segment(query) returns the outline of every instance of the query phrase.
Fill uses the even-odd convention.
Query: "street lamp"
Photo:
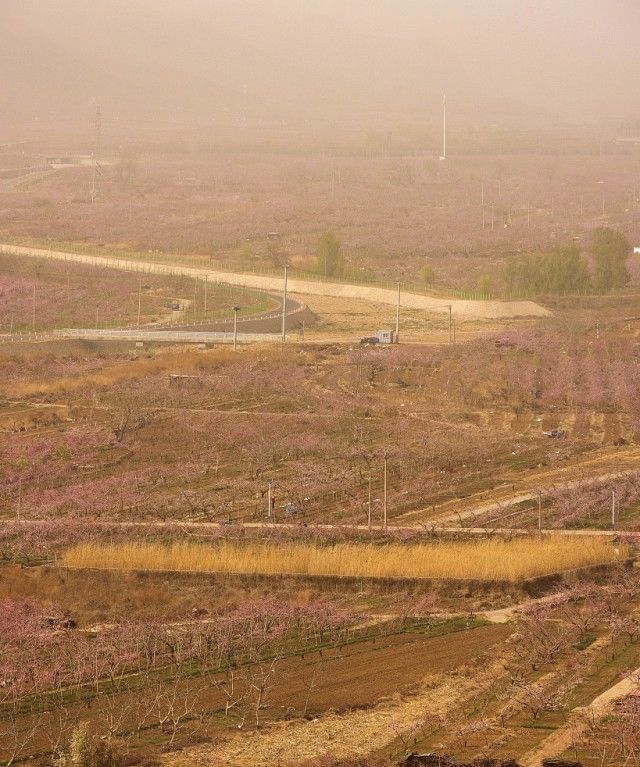
[[[234,318],[233,341],[233,346],[234,352],[237,351],[237,321],[238,313],[241,309],[241,307],[236,305],[237,306],[233,306]]]

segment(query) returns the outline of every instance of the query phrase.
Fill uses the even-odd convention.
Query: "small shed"
[[[379,343],[384,344],[393,344],[395,341],[395,332],[392,330],[378,330],[376,334]]]

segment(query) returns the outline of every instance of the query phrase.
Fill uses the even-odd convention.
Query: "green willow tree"
[[[316,254],[317,262],[317,271],[325,276],[339,276],[344,270],[344,258],[341,244],[337,237],[332,232],[327,232],[321,236],[318,242]]]
[[[564,294],[585,292],[591,289],[591,282],[588,270],[578,248],[573,246],[556,249],[547,253],[522,255],[509,261],[504,269],[504,278],[507,288],[515,293],[536,294]]]
[[[426,288],[433,284],[434,280],[434,274],[432,266],[429,263],[425,262],[422,266],[420,270],[420,276],[422,284]]]
[[[596,291],[602,293],[623,287],[629,283],[630,277],[626,264],[628,258],[631,252],[631,246],[625,237],[615,230],[608,228],[598,228],[593,232],[592,241],[593,275],[593,283]]]

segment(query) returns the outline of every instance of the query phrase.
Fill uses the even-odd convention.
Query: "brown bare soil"
[[[365,688],[381,690],[385,683],[371,679],[388,680],[407,663],[413,668],[413,693],[403,700],[397,688],[388,691],[391,701],[342,714],[329,714],[311,722],[276,725],[265,732],[239,736],[220,746],[197,748],[189,751],[183,756],[173,754],[162,761],[171,767],[187,767],[199,764],[224,764],[230,767],[269,767],[275,762],[282,765],[298,765],[306,759],[328,756],[335,758],[364,756],[386,746],[423,716],[444,713],[463,700],[470,690],[482,685],[482,673],[474,681],[456,675],[451,682],[442,677],[432,676],[434,668],[417,647],[410,644],[404,648],[407,654],[396,648],[386,654],[363,657],[354,675],[344,663],[343,682],[349,684],[364,682]],[[499,632],[487,631],[489,627],[475,630],[465,635],[458,634],[443,638],[437,646],[439,672],[473,662],[480,652],[485,651],[506,638],[510,632],[508,627]],[[417,660],[409,659],[409,653],[418,650]],[[387,656],[391,660],[390,675],[385,661]],[[481,651],[476,638],[484,645]],[[354,701],[358,694],[349,693]]]

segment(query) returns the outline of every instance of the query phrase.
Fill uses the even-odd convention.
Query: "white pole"
[[[234,307],[234,317],[233,340],[233,349],[235,353],[237,350],[237,323],[238,307]]]
[[[372,529],[372,478],[371,473],[369,473],[368,488],[368,529],[370,533]]]
[[[385,451],[384,458],[384,494],[383,517],[383,528],[386,533],[387,530],[387,523],[388,501],[387,481],[388,471],[388,457]]]
[[[282,305],[282,344],[286,343],[286,322],[287,300],[288,271],[287,265],[285,265],[284,270],[283,302]]]
[[[540,534],[542,531],[542,493],[540,490],[538,493],[538,527]]]
[[[446,94],[443,98],[443,144],[442,159],[446,160],[447,143],[446,142],[447,137],[446,136],[446,116],[447,118],[446,109]]]
[[[17,519],[19,523],[21,520],[21,508],[22,486],[22,478],[20,478],[19,481],[18,495],[17,514]]]

